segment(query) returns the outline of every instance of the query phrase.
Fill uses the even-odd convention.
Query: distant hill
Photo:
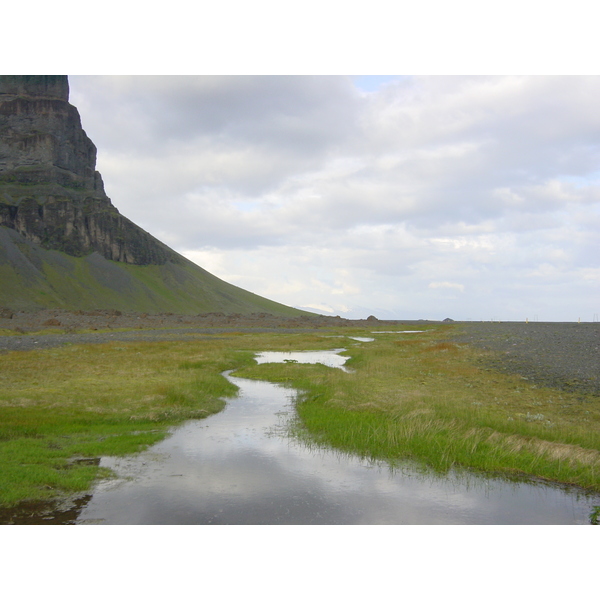
[[[67,76],[0,76],[0,305],[15,310],[33,310],[43,308],[59,308],[71,310],[114,309],[153,313],[164,312],[187,314],[210,312],[249,314],[255,312],[289,316],[309,314],[256,295],[221,280],[180,255],[120,214],[105,193],[101,175],[96,170],[96,148],[83,130],[77,109],[68,102],[69,90]]]

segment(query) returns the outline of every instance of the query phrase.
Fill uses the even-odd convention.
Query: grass
[[[246,367],[238,375],[284,383],[302,389],[297,407],[303,435],[314,441],[351,453],[392,463],[407,459],[416,460],[441,473],[459,467],[512,476],[526,476],[578,486],[590,491],[600,492],[600,398],[533,386],[522,378],[484,370],[476,365],[485,353],[439,340],[449,328],[437,328],[421,334],[377,336],[377,341],[348,349],[350,359],[346,364],[355,370],[351,374],[318,366],[283,364]]]
[[[23,239],[10,229],[0,226],[0,306],[28,310],[44,308],[55,308],[71,310],[91,310],[100,307],[129,311],[154,313],[167,312],[192,315],[204,312],[220,311],[244,314],[263,312],[284,316],[299,316],[306,313],[259,296],[223,281],[182,257],[179,265],[169,261],[162,265],[133,265],[107,260],[95,255],[77,257],[55,250],[47,250]]]
[[[0,355],[0,507],[11,507],[22,501],[51,499],[87,490],[98,477],[108,475],[97,467],[79,459],[111,455],[122,455],[142,450],[164,438],[172,427],[188,419],[205,417],[222,409],[226,398],[234,397],[238,389],[220,374],[225,370],[239,368],[252,362],[253,351],[276,349],[299,349],[328,348],[332,342],[316,335],[284,335],[222,333],[216,336],[181,342],[147,342],[74,345],[45,350],[17,351]]]
[[[429,326],[425,333],[377,335],[374,342],[360,343],[334,336],[369,336],[371,331],[345,328],[301,334],[224,333],[183,341],[96,344],[0,354],[0,506],[13,506],[21,501],[54,498],[88,489],[95,479],[108,474],[84,459],[139,451],[167,436],[169,429],[189,418],[202,418],[223,409],[225,398],[234,398],[236,388],[220,375],[224,370],[237,369],[236,376],[273,381],[299,388],[297,433],[312,443],[330,446],[351,453],[395,463],[409,458],[440,472],[459,467],[513,476],[526,476],[575,485],[590,491],[600,491],[600,398],[538,387],[525,380],[478,367],[483,352],[452,344],[445,339],[452,326]],[[254,364],[253,352],[328,349],[342,346],[348,347],[350,373],[320,365],[288,364]]]
[[[12,506],[23,500],[42,500],[87,489],[100,473],[97,467],[73,459],[106,455],[122,455],[141,450],[165,437],[170,427],[190,418],[202,418],[223,409],[224,398],[234,396],[237,389],[219,374],[225,369],[239,366],[250,360],[249,355],[233,351],[224,344],[170,343],[109,344],[65,347],[42,351],[14,352],[0,356],[0,506]]]

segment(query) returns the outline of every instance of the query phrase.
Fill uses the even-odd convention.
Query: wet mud
[[[59,501],[26,502],[9,509],[0,509],[0,525],[75,525],[82,510],[92,498],[92,494],[87,494],[79,497],[73,497]]]

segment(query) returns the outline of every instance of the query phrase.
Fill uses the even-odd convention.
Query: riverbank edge
[[[62,497],[56,500],[48,502],[47,509],[44,510],[48,514],[57,512],[67,514],[71,511],[80,503],[84,501],[89,491],[88,491],[70,495],[67,497]],[[156,334],[161,340],[165,341],[163,334],[157,330],[146,331],[149,335]],[[21,512],[25,515],[27,512],[31,510],[31,506],[27,506],[27,502],[23,503]],[[57,345],[61,345],[67,342],[64,335],[56,334],[60,336]],[[177,337],[181,336],[188,337],[184,332],[184,328],[176,333]],[[277,333],[289,333],[289,331],[279,329]],[[364,334],[365,324],[361,323],[362,327],[361,330]],[[214,331],[208,334],[204,332],[205,335],[215,335],[216,331]],[[566,485],[570,487],[577,487],[570,484],[557,484],[560,485]],[[55,334],[50,334],[47,339],[50,340]],[[219,328],[218,332],[223,333],[223,329]],[[112,340],[106,340],[100,343],[105,343]],[[457,328],[464,324],[456,324]],[[454,330],[454,325],[449,328]],[[49,518],[49,524],[52,519]],[[164,436],[168,435],[167,431]],[[415,325],[415,323],[411,323],[411,325]],[[467,324],[468,328],[471,324]],[[346,333],[351,333],[348,330]],[[435,325],[441,325],[436,323]]]
[[[357,421],[376,418],[368,401],[364,410],[362,406],[341,408],[339,400],[332,400],[334,392],[331,388],[308,380],[306,376],[285,366],[268,368],[264,366],[245,368],[243,376],[291,386],[299,390],[297,409],[302,426],[317,445],[322,444],[352,454],[393,464],[395,460],[415,460],[431,467],[424,455],[409,454],[390,456],[373,449],[362,439],[367,435],[372,435],[372,431],[361,432],[358,424],[349,420],[340,425],[349,415],[363,415]],[[542,389],[565,391],[565,386],[561,385],[566,376],[548,370],[542,360],[534,377],[530,371],[530,360],[525,360],[521,363],[513,359],[508,368],[496,368],[504,367],[502,351],[491,351],[489,340],[485,340],[485,351],[482,356],[475,352],[471,363],[473,368],[482,372],[494,372],[508,381],[512,375],[517,375],[517,386],[522,379],[525,387],[531,386],[531,390]],[[567,466],[563,476],[545,476],[540,473],[507,464],[497,468],[479,468],[471,463],[451,460],[450,467],[479,473],[488,476],[525,481],[536,481],[573,490],[596,497],[600,492],[600,480],[594,479],[592,467],[592,480],[585,484],[568,481],[576,471]],[[465,325],[471,337],[476,329],[470,323],[430,330],[429,350],[438,346],[444,352],[452,349],[452,344],[460,342],[465,348],[474,349],[481,348],[481,344],[467,344],[462,336],[454,335]],[[587,391],[590,382],[588,377],[578,385],[570,373],[566,390],[570,397],[582,401],[592,398],[597,405],[600,397]],[[331,416],[322,418],[317,426],[312,425],[307,415],[308,406],[313,411],[318,409]],[[539,440],[535,437],[528,438],[533,442],[530,447],[546,445],[543,450],[550,449],[553,442],[546,443],[543,435]],[[550,453],[542,455],[539,462],[549,464],[555,462]],[[371,427],[383,429],[389,425],[382,420]],[[360,365],[353,362],[354,356],[346,365],[360,369]],[[342,436],[336,438],[335,428],[345,429]],[[527,441],[528,435],[517,434],[521,439],[517,442]],[[598,450],[590,450],[596,453],[596,466],[600,466]],[[540,415],[527,413],[527,421],[531,415],[534,421]],[[566,445],[562,442],[554,442],[555,448]],[[472,427],[482,427],[475,419]],[[512,438],[511,443],[515,441],[515,434],[505,434]],[[527,378],[520,374],[525,371],[531,376]],[[417,338],[405,343],[417,343]],[[352,442],[338,441],[353,438]],[[329,425],[323,425],[323,421],[327,421]]]

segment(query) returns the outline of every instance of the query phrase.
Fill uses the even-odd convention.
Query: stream
[[[425,473],[408,463],[393,471],[386,465],[346,455],[331,449],[309,447],[289,435],[289,421],[294,418],[295,390],[267,382],[242,379],[226,373],[226,377],[240,389],[238,397],[230,401],[222,412],[203,420],[191,421],[175,429],[171,436],[142,453],[121,458],[103,457],[100,464],[115,471],[117,477],[97,484],[89,501],[75,522],[82,524],[588,524],[594,505],[600,504],[600,499],[551,485],[528,482],[514,482],[459,472],[441,476]],[[321,362],[333,368],[342,368],[346,359],[338,351],[283,353],[261,353],[256,362]]]

